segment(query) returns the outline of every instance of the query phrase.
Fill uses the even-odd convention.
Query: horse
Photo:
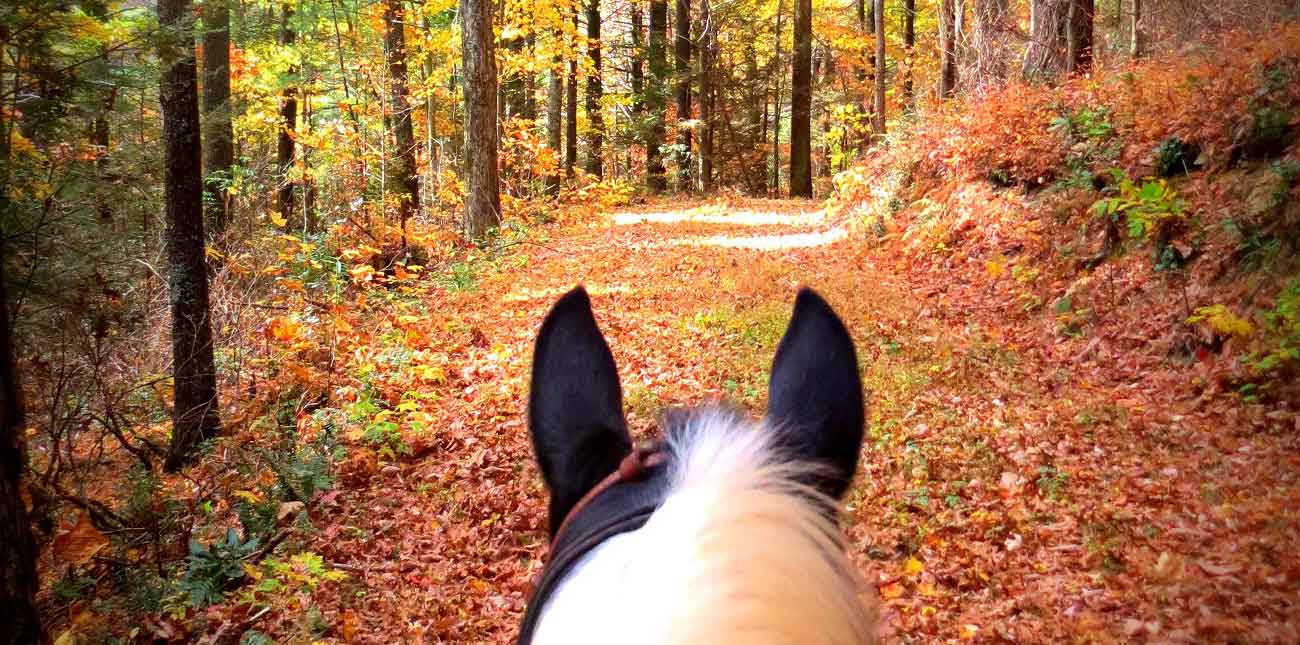
[[[766,415],[760,422],[723,403],[667,411],[660,416],[661,440],[632,444],[623,412],[621,388],[613,355],[597,324],[585,289],[580,285],[559,298],[544,319],[535,343],[528,406],[528,426],[535,455],[548,495],[549,558],[534,585],[517,641],[521,645],[604,643],[655,643],[856,644],[874,641],[876,607],[848,557],[838,525],[838,506],[854,478],[864,433],[865,404],[855,350],[845,325],[823,297],[806,287],[798,292],[791,319],[773,358]]]

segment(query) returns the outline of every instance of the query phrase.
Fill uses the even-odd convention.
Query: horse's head
[[[642,642],[689,641],[712,630],[711,641],[743,634],[748,642],[860,642],[869,636],[870,607],[861,601],[835,525],[835,508],[853,480],[863,435],[864,402],[854,347],[845,326],[822,297],[807,288],[798,292],[791,321],[777,348],[771,372],[767,418],[756,424],[734,410],[718,407],[671,411],[662,417],[663,442],[634,450],[623,415],[621,388],[614,359],[592,313],[589,296],[580,286],[560,298],[543,322],[535,348],[529,404],[529,426],[536,455],[549,495],[550,559],[534,594],[520,637],[520,643],[554,640],[572,643],[610,640],[623,620],[631,620],[618,638]]]

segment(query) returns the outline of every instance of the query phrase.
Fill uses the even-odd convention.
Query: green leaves
[[[1111,174],[1118,182],[1117,196],[1097,200],[1090,209],[1096,216],[1113,218],[1117,222],[1120,215],[1125,215],[1129,237],[1135,240],[1143,240],[1165,222],[1182,216],[1186,205],[1164,179],[1148,179],[1139,185],[1132,181],[1121,169],[1110,169]]]

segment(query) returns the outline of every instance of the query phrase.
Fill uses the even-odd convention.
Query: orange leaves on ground
[[[66,524],[58,531],[51,546],[51,551],[57,561],[75,564],[83,564],[87,562],[109,543],[108,538],[95,527],[86,513],[79,511],[71,524]]]

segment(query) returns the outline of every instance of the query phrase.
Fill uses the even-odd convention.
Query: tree
[[[883,0],[874,0],[875,59],[876,63],[874,101],[874,129],[877,135],[884,135],[886,127],[885,110],[885,79],[886,43],[884,27],[884,11]]]
[[[957,27],[956,22],[955,0],[941,0],[941,13],[939,22],[940,36],[940,74],[939,95],[941,99],[948,99],[954,95],[957,81],[956,42]]]
[[[604,134],[603,120],[601,114],[601,99],[603,95],[601,76],[601,27],[600,0],[588,0],[586,8],[588,51],[592,72],[587,78],[585,107],[589,123],[588,155],[586,171],[598,179],[603,178],[603,162],[602,153]]]
[[[419,209],[419,181],[415,159],[415,144],[409,101],[408,81],[402,0],[385,0],[384,11],[385,38],[384,45],[390,91],[390,109],[396,149],[385,172],[387,183],[386,189],[396,203],[401,233],[402,248],[406,247],[406,225],[411,215]]]
[[[782,105],[781,74],[774,74],[776,81],[774,92],[774,104],[772,138],[772,193],[780,193],[780,138]],[[779,66],[781,58],[781,30],[784,5],[783,0],[778,0],[775,22],[774,52],[773,63],[774,67]]]
[[[572,178],[577,158],[577,62],[576,45],[573,54],[569,61],[569,70],[566,89],[565,139],[566,143],[564,165],[566,176]],[[572,12],[572,23],[576,34],[578,23],[577,9],[575,7]]]
[[[186,463],[197,444],[219,433],[218,403],[210,317],[203,211],[203,180],[201,170],[201,142],[192,10],[189,0],[161,0],[158,5],[160,32],[158,39],[159,57],[162,68],[159,99],[162,108],[164,161],[164,211],[168,229],[166,234],[169,269],[169,294],[172,322],[173,386],[173,430],[165,468],[173,472]]]
[[[42,627],[35,603],[37,587],[36,550],[20,488],[25,462],[23,451],[23,409],[15,364],[8,298],[5,287],[5,264],[8,260],[4,246],[5,235],[0,233],[0,625],[7,625],[0,633],[0,645],[38,643],[42,638]],[[0,204],[8,205],[7,195],[2,195]],[[7,185],[0,187],[0,194],[7,193]]]
[[[203,4],[203,86],[204,140],[203,169],[205,177],[207,219],[213,233],[220,234],[228,225],[228,208],[226,187],[231,178],[230,171],[234,161],[233,134],[230,107],[230,73],[229,66],[230,24],[229,6],[227,0],[206,0]]]
[[[717,27],[712,17],[711,0],[701,0],[700,21],[702,25],[701,34],[699,96],[700,112],[702,123],[700,146],[700,184],[702,192],[708,193],[713,190],[714,136],[714,105],[716,101],[715,69],[718,50]]]
[[[905,54],[903,92],[908,105],[911,106],[914,99],[913,74],[912,70],[915,59],[914,53],[915,41],[915,0],[904,0],[903,23],[903,37]]]
[[[1067,52],[1066,33],[1072,0],[1031,0],[1029,44],[1026,48],[1022,65],[1022,75],[1030,79],[1050,79],[1065,69],[1065,59]]]
[[[648,57],[650,81],[647,91],[646,106],[654,120],[650,136],[646,139],[647,170],[647,186],[652,193],[662,193],[666,188],[665,171],[660,147],[664,139],[665,129],[666,95],[666,86],[668,71],[666,55],[667,9],[666,0],[651,0],[650,4]]]
[[[497,81],[492,20],[492,5],[490,0],[460,0],[460,14],[462,22],[462,66],[464,71],[465,129],[465,177],[466,191],[463,227],[467,239],[479,239],[490,228],[501,224],[501,214],[498,174]]]
[[[675,104],[678,122],[677,135],[678,154],[680,159],[677,178],[677,190],[690,193],[692,186],[689,158],[692,146],[692,132],[683,122],[692,118],[691,101],[690,56],[691,50],[690,27],[690,0],[675,0],[674,41],[674,69],[676,77],[675,94]]]
[[[1006,78],[1008,71],[1008,56],[1004,42],[1009,11],[1008,0],[978,0],[975,7],[974,28],[972,47],[975,59],[974,66],[974,83],[979,86],[999,83]]]
[[[551,68],[549,72],[549,82],[547,108],[547,124],[548,146],[556,156],[556,163],[560,162],[562,155],[562,119],[564,86],[562,77],[563,71],[563,61],[558,53],[553,57]],[[553,197],[558,196],[560,183],[560,177],[557,170],[546,177],[546,194]]]
[[[1142,0],[1132,0],[1132,10],[1130,18],[1130,36],[1129,51],[1130,57],[1135,59],[1139,57],[1143,54],[1143,44],[1141,32]]]
[[[278,136],[277,149],[277,164],[280,174],[280,182],[277,195],[278,212],[285,221],[291,221],[294,212],[295,184],[293,177],[293,168],[295,161],[295,138],[297,115],[297,88],[293,84],[281,90],[280,109],[281,125]],[[283,3],[282,8],[280,38],[280,46],[287,47],[293,45],[296,40],[296,33],[292,27],[293,11],[289,3]],[[289,77],[297,76],[298,71],[296,65],[289,68]]]
[[[793,23],[794,41],[791,105],[791,134],[790,183],[789,192],[791,197],[811,197],[813,193],[811,165],[811,115],[812,45],[812,0],[796,0]]]
[[[1085,73],[1091,69],[1093,57],[1093,37],[1095,13],[1095,0],[1072,0],[1069,5],[1066,33],[1067,41],[1066,74]]]

